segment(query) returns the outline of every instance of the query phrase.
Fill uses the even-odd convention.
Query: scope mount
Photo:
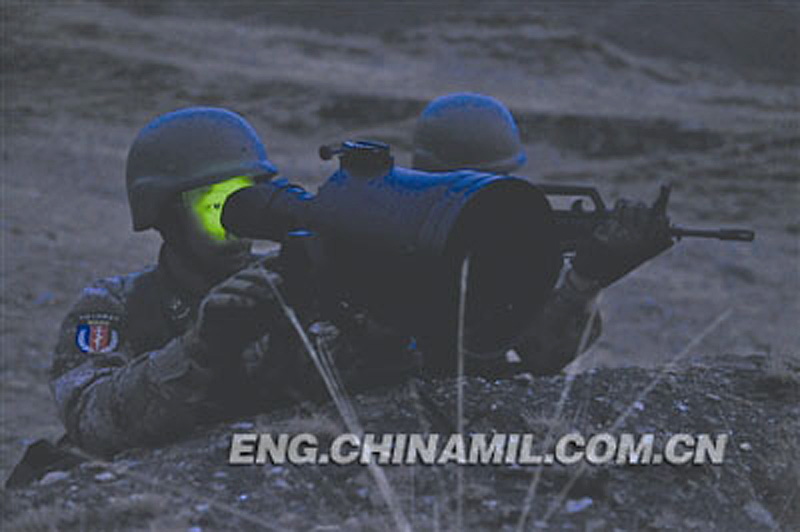
[[[394,167],[394,161],[390,147],[387,143],[369,140],[347,140],[338,145],[322,145],[319,149],[319,155],[322,160],[330,160],[335,156],[339,156],[341,169],[355,176],[367,176],[384,175]]]

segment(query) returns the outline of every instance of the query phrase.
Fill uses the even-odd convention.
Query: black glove
[[[281,286],[281,279],[279,275],[258,265],[243,269],[211,289],[200,304],[197,322],[190,334],[204,346],[199,355],[195,357],[203,366],[214,366],[239,355],[245,347],[265,334],[270,324],[284,318],[281,308],[271,284],[276,288]]]
[[[639,266],[672,246],[674,242],[669,233],[670,224],[666,212],[671,187],[662,186],[659,196],[650,208],[642,202],[635,203],[625,200],[618,200],[609,218],[597,226],[591,236],[578,244],[572,265],[575,272],[604,286],[608,286]]]

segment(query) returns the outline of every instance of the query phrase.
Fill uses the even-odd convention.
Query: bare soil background
[[[47,374],[58,325],[81,288],[95,278],[137,270],[154,260],[158,244],[156,235],[132,233],[123,182],[126,152],[138,129],[159,113],[190,105],[220,105],[240,112],[257,128],[282,175],[315,188],[335,169],[315,156],[318,145],[356,136],[390,141],[399,164],[408,165],[413,121],[429,99],[456,90],[483,92],[504,100],[520,123],[530,162],[518,174],[542,181],[594,184],[609,201],[621,197],[653,199],[661,182],[673,182],[673,220],[689,226],[750,226],[758,233],[753,245],[686,239],[603,294],[604,333],[599,343],[572,368],[663,365],[719,314],[731,309],[734,314],[695,349],[696,353],[797,358],[800,350],[800,179],[800,92],[798,88],[800,11],[792,4],[588,4],[507,4],[439,2],[410,4],[345,2],[335,4],[6,2],[2,3],[2,250],[0,415],[0,473],[5,477],[30,440],[61,433],[47,387]]]

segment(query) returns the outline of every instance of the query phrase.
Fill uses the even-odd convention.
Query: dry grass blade
[[[660,382],[668,370],[675,368],[676,364],[686,356],[703,340],[732,314],[732,310],[728,309],[720,315],[700,333],[691,340],[683,350],[669,360],[656,374],[651,381],[638,395],[606,431],[612,433],[620,428],[623,423],[635,411],[635,405],[645,399]],[[587,467],[584,460],[580,465],[550,506],[543,518],[544,525],[560,507],[573,486],[581,476]]]
[[[466,301],[470,259],[468,255],[462,262],[460,281],[460,292],[458,314],[457,364],[457,433],[463,437],[464,431],[464,346]],[[457,530],[463,530],[463,515],[464,481],[463,467],[457,467],[457,507],[456,526]]]
[[[287,303],[278,288],[274,283],[270,275],[262,268],[262,274],[272,290],[284,313],[294,329],[323,379],[328,390],[348,429],[360,439],[363,432],[354,410],[344,391],[332,360],[326,349],[315,349],[299,321],[295,312]],[[398,498],[381,468],[372,461],[368,461],[368,469],[393,517],[397,529],[403,531],[411,531],[411,526],[402,509]]]
[[[421,422],[425,432],[429,433],[434,432],[432,423],[430,421],[422,404],[418,390],[413,380],[409,380],[408,392],[415,409],[417,417]],[[435,480],[438,492],[438,497],[434,502],[432,520],[434,524],[434,530],[440,530],[439,524],[438,501],[444,500],[448,491],[445,485],[446,481],[439,467],[434,469],[435,476]],[[413,500],[414,504],[416,504],[416,500]]]
[[[535,471],[534,476],[525,497],[521,514],[517,524],[517,530],[521,532],[523,530],[536,496],[538,485],[541,479],[543,468],[538,466]],[[592,326],[598,312],[601,295],[597,295],[599,296],[593,300],[590,315],[583,329],[579,344],[574,359],[581,355],[585,350],[591,334]],[[554,420],[560,419],[565,405],[577,373],[569,373],[565,379],[565,384],[553,415]],[[546,449],[551,447],[553,436],[553,428],[556,424],[550,423],[545,438],[544,446]]]

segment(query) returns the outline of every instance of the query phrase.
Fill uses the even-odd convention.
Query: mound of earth
[[[729,435],[722,465],[543,465],[533,498],[529,492],[538,467],[515,465],[384,466],[382,470],[401,511],[414,530],[479,529],[515,529],[524,512],[526,528],[588,529],[731,530],[793,529],[800,521],[800,468],[796,462],[800,428],[800,376],[796,367],[776,365],[761,356],[697,359],[679,369],[616,368],[591,370],[571,376],[495,380],[468,377],[464,385],[465,433],[531,433],[538,443],[576,430],[587,436],[601,432],[655,434],[657,444],[675,433]],[[361,530],[395,528],[388,506],[365,466],[273,465],[232,466],[227,464],[233,432],[314,433],[321,444],[346,431],[333,404],[297,406],[226,425],[201,429],[183,441],[162,448],[128,450],[110,461],[90,460],[69,471],[52,472],[30,487],[3,491],[2,507],[12,529],[47,530],[113,529],[118,530],[181,528],[220,530],[264,529]],[[456,433],[456,380],[415,380],[396,387],[371,391],[352,398],[356,413],[366,433]],[[560,397],[565,396],[562,411],[556,412]],[[458,506],[463,508],[463,523],[459,521]],[[533,503],[525,510],[526,493]]]

